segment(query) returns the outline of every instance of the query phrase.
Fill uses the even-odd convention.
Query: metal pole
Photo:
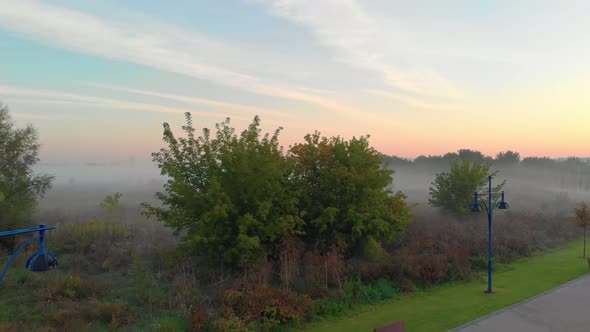
[[[41,255],[45,255],[46,251],[45,240],[45,234],[46,230],[45,229],[45,225],[41,224],[39,226],[41,230],[39,231],[40,237],[39,236],[40,244],[39,242],[40,249],[39,247],[39,252]]]
[[[40,229],[39,246],[39,254],[44,261],[45,265],[43,266],[48,266],[49,264],[46,252],[45,238],[45,234],[46,230],[45,229],[45,225],[41,224],[40,226],[39,224]]]
[[[492,286],[492,176],[489,176],[488,179],[489,188],[488,193],[488,288],[486,293],[493,293]]]
[[[27,246],[31,243],[39,238],[39,236],[35,236],[20,246],[12,255],[9,259],[5,266],[0,275],[0,285],[2,285],[3,280],[10,266],[18,254]]]
[[[586,257],[586,225],[584,225],[584,240],[583,244],[584,242],[583,249],[583,257]]]

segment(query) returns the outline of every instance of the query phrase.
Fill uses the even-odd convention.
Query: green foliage
[[[388,252],[372,237],[369,237],[364,244],[362,249],[363,251],[363,257],[372,262],[378,262],[382,263],[387,261],[390,256]]]
[[[356,249],[371,238],[379,242],[390,242],[403,232],[410,219],[409,207],[405,201],[406,196],[400,192],[394,193],[387,187],[391,184],[393,171],[381,167],[383,160],[382,155],[369,146],[368,137],[353,138],[349,142],[338,137],[326,138],[317,133],[305,136],[305,143],[296,144],[290,149],[289,158],[293,161],[294,177],[300,199],[301,215],[305,222],[305,231],[304,240],[310,245],[322,245],[326,247],[343,242],[351,249]]]
[[[389,299],[394,298],[398,296],[398,292],[396,288],[389,281],[381,279],[376,284],[372,285],[364,285],[361,287],[363,296],[363,300],[362,303],[374,304]]]
[[[15,128],[6,106],[0,104],[0,194],[0,229],[4,230],[23,227],[29,224],[37,203],[37,199],[43,196],[46,191],[50,188],[53,177],[45,174],[34,175],[32,168],[39,160],[39,150],[38,135],[36,129],[31,126],[23,128]],[[12,239],[3,238],[1,243],[10,250],[14,247],[14,243]]]
[[[393,171],[382,168],[383,156],[370,146],[366,137],[346,141],[337,137],[328,139],[317,134],[305,136],[305,143],[293,146],[286,157],[277,143],[280,129],[273,134],[261,137],[260,120],[256,117],[250,126],[238,136],[228,120],[217,125],[215,137],[205,128],[201,137],[195,137],[191,116],[186,113],[187,124],[183,127],[186,137],[176,139],[168,124],[164,124],[164,140],[168,146],[153,154],[154,160],[169,179],[164,188],[166,192],[157,194],[164,207],[145,206],[147,215],[153,215],[178,232],[188,231],[182,240],[186,248],[208,258],[212,262],[227,262],[234,267],[253,262],[266,255],[284,239],[290,237],[301,237],[310,246],[321,245],[324,251],[333,245],[344,244],[350,249],[361,249],[362,245],[368,243],[379,246],[394,239],[403,232],[410,219],[410,213],[403,192],[392,193],[388,188]]]
[[[112,211],[120,209],[121,205],[120,199],[124,195],[116,191],[116,193],[112,195],[107,195],[103,201],[102,203],[101,201],[100,207],[106,210]]]
[[[477,191],[487,191],[487,186],[488,176],[494,176],[498,171],[490,173],[490,165],[485,163],[475,162],[471,162],[467,160],[457,160],[452,163],[450,173],[438,173],[430,189],[430,195],[429,202],[432,206],[441,208],[449,212],[462,216],[467,215],[469,211],[469,207],[473,202],[473,193]],[[496,201],[505,181],[492,188],[493,200]]]
[[[482,256],[473,256],[469,258],[471,269],[475,270],[476,271],[482,271],[487,269],[488,263],[487,258]]]
[[[326,298],[318,300],[314,302],[313,310],[314,316],[324,318],[337,317],[347,313],[350,308],[355,304],[374,304],[398,297],[399,292],[390,281],[382,279],[378,280],[375,284],[363,284],[360,279],[348,279],[343,286],[343,296],[340,298]]]
[[[325,299],[318,300],[314,302],[313,311],[314,316],[318,317],[327,318],[342,316],[344,314],[350,309],[350,304],[340,299],[328,298],[323,298]]]
[[[155,207],[144,204],[148,215],[153,215],[178,232],[188,231],[183,240],[189,249],[217,263],[226,262],[235,266],[254,261],[265,254],[268,248],[276,244],[283,238],[298,231],[301,221],[297,213],[297,199],[292,195],[289,181],[290,167],[278,144],[279,129],[271,136],[267,134],[261,137],[260,120],[256,116],[249,127],[238,136],[230,125],[229,119],[222,123],[217,124],[214,138],[208,129],[203,129],[203,136],[195,137],[191,116],[187,112],[186,117],[187,124],[183,127],[186,137],[176,139],[168,124],[164,124],[164,140],[168,146],[153,154],[154,160],[168,180],[164,187],[165,192],[157,194],[164,207]]]

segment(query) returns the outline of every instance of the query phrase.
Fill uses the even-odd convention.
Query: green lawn
[[[566,247],[509,264],[503,271],[494,273],[494,287],[496,295],[484,295],[483,290],[487,288],[487,280],[485,276],[479,280],[468,282],[450,284],[402,296],[395,300],[372,306],[363,306],[349,316],[338,319],[324,321],[304,326],[303,331],[371,331],[375,328],[401,320],[406,322],[407,331],[445,331],[558,286],[588,272],[588,265],[585,259],[580,259],[581,242],[576,242]]]

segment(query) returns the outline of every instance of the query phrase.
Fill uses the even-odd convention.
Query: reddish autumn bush
[[[389,250],[391,257],[389,264],[377,264],[360,261],[353,261],[350,269],[359,272],[364,282],[385,278],[395,281],[398,287],[403,290],[411,290],[414,284],[426,286],[451,280],[469,279],[480,266],[471,266],[473,262],[477,262],[483,257],[487,257],[488,244],[487,239],[487,220],[485,216],[478,215],[462,220],[458,220],[438,215],[425,214],[416,217],[407,230],[405,237]],[[550,215],[508,212],[494,216],[493,233],[494,259],[499,262],[507,263],[519,258],[529,256],[534,252],[564,244],[576,238],[577,234],[575,228],[565,215]]]
[[[293,322],[302,322],[307,318],[307,314],[312,305],[312,300],[307,296],[303,295],[299,295],[295,292],[268,287],[259,287],[252,290],[243,290],[231,289],[226,291],[223,300],[223,312],[224,318],[229,319],[238,318],[250,325],[254,325],[256,330],[268,330],[282,324]]]

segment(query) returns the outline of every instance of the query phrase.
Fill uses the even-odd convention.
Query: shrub
[[[259,329],[268,330],[279,325],[294,322],[302,322],[307,318],[307,313],[311,307],[312,301],[306,296],[299,295],[294,292],[267,287],[259,287],[253,290],[242,290],[230,289],[225,292],[223,304],[224,313],[224,317],[229,319],[238,317],[248,324],[253,324]]]
[[[474,256],[470,257],[470,263],[473,270],[477,271],[486,270],[488,265],[488,262],[486,257],[478,256]]]
[[[313,316],[322,317],[337,317],[342,315],[348,310],[350,306],[345,302],[339,299],[329,298],[325,298],[323,299],[314,301],[313,308],[312,307]]]
[[[392,283],[386,280],[381,279],[376,283],[372,285],[361,285],[361,293],[363,298],[363,302],[371,304],[381,302],[381,301],[393,298],[397,296],[399,292],[394,288]]]
[[[235,317],[230,318],[221,318],[215,321],[214,324],[215,330],[222,332],[250,332],[245,321],[239,318]]]
[[[387,280],[381,279],[374,286],[375,289],[379,292],[381,297],[383,300],[390,299],[397,297],[399,293],[398,291],[391,282]]]
[[[103,292],[104,288],[102,285],[98,284],[94,278],[85,276],[85,277],[74,273],[73,275],[61,276],[47,283],[48,296],[50,301],[59,300],[60,298],[75,299],[81,299],[94,297]]]
[[[93,221],[83,224],[75,224],[61,225],[51,234],[51,245],[55,253],[59,255],[67,255],[70,262],[67,267],[71,269],[77,268],[81,271],[97,272],[106,268],[109,270],[113,269],[124,268],[130,265],[133,259],[134,243],[130,226],[119,223],[99,221]]]

